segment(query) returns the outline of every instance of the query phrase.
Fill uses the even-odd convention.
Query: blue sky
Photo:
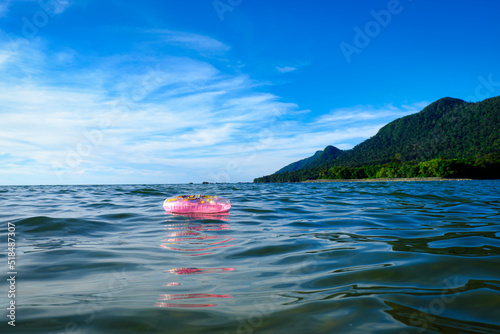
[[[181,1],[0,0],[0,184],[69,184],[227,182],[251,181],[256,177],[272,173],[287,164],[309,156],[328,145],[348,149],[372,136],[384,125],[397,118],[417,112],[433,101],[448,96],[473,102],[500,95],[500,22],[497,18],[500,7],[499,1],[428,0],[334,1],[188,0]]]

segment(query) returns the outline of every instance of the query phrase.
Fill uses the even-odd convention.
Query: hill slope
[[[421,161],[429,160],[441,156],[448,158],[457,158],[481,156],[489,153],[500,152],[500,96],[477,103],[468,103],[459,99],[445,98],[441,99],[431,104],[418,113],[398,119],[381,128],[375,136],[361,143],[335,161],[335,165],[358,166],[384,163],[388,162],[398,154],[403,162],[412,160]]]
[[[292,172],[300,169],[318,167],[335,159],[341,155],[344,151],[341,150],[333,146],[328,146],[322,151],[318,151],[312,156],[308,158],[304,159],[298,161],[288,165],[277,171],[275,174],[288,172]]]
[[[275,174],[279,173],[290,172],[301,169],[306,168],[323,152],[319,150],[312,156],[292,163],[282,168],[275,173]]]
[[[398,119],[381,128],[376,135],[347,151],[341,151],[335,155],[325,155],[320,160],[318,152],[305,163],[301,164],[295,163],[288,166],[300,167],[296,169],[290,168],[284,171],[278,171],[281,175],[277,178],[277,172],[272,178],[268,177],[258,178],[254,182],[276,182],[271,179],[286,181],[304,180],[305,177],[317,176],[319,171],[334,166],[358,167],[356,166],[383,164],[395,159],[402,161],[426,161],[439,157],[450,158],[472,158],[500,152],[500,97],[491,98],[477,103],[468,103],[464,101],[446,97],[431,104],[418,113]]]

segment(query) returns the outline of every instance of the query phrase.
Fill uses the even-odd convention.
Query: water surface
[[[286,184],[150,185],[0,187],[0,236],[6,245],[8,221],[16,225],[17,266],[16,287],[16,327],[7,326],[7,316],[0,323],[0,332],[18,333],[408,333],[500,333],[500,181],[452,181],[447,182],[394,182]],[[212,194],[229,198],[233,205],[229,215],[201,216],[167,215],[161,206],[164,198],[182,194]],[[7,287],[3,282],[0,293],[3,310],[7,305]],[[2,268],[6,268],[7,252],[1,252]]]

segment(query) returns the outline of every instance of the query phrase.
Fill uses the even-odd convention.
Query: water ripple
[[[1,221],[16,224],[18,287],[16,306],[22,316],[23,333],[77,332],[82,333],[343,333],[499,333],[498,309],[500,302],[500,216],[500,181],[466,181],[462,182],[395,182],[288,184],[137,185],[0,187]],[[229,198],[233,205],[229,215],[167,215],[162,208],[164,198],[186,193],[213,194]],[[1,322],[0,332],[9,332],[6,323]],[[5,228],[0,234],[5,241],[8,232]],[[0,260],[7,260],[6,253],[0,253]]]

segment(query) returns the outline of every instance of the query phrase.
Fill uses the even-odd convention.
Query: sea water
[[[500,181],[445,181],[441,182],[395,182],[280,184],[140,185],[52,186],[0,186],[0,234],[2,279],[0,297],[4,316],[0,320],[0,333],[376,333],[500,333]],[[166,214],[161,206],[165,198],[184,194],[207,194],[230,198],[233,206],[228,215],[190,216]],[[9,317],[12,300],[15,304],[15,323]],[[12,254],[15,258],[15,267],[6,266]],[[15,254],[8,253],[8,245],[15,246]],[[5,281],[14,275],[15,283]]]

